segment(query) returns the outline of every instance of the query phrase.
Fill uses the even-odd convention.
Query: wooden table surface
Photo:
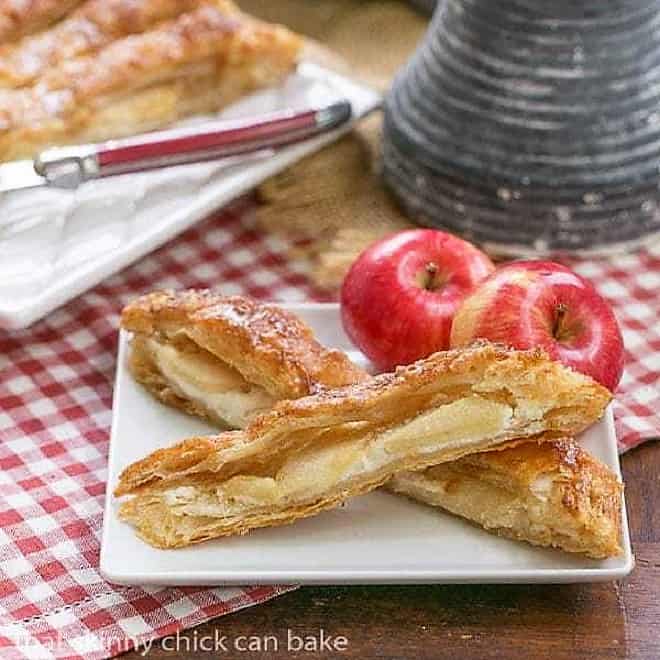
[[[155,643],[146,657],[188,660],[221,657],[259,659],[302,657],[306,658],[389,659],[460,658],[464,660],[489,658],[539,660],[630,658],[656,660],[660,657],[660,445],[650,442],[624,456],[622,460],[636,568],[630,577],[617,583],[570,585],[487,585],[347,587],[305,587],[260,606],[217,619],[181,634],[177,654]],[[270,637],[279,640],[278,652],[272,650],[220,653],[185,650],[206,634],[235,640],[240,636]],[[293,649],[308,634],[318,641],[321,628],[341,650],[344,636],[346,649],[335,652],[294,652],[286,650],[288,633]],[[133,652],[123,657],[132,660],[142,657]]]

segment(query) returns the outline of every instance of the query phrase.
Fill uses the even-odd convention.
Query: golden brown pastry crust
[[[590,455],[571,438],[548,442],[526,442],[510,448],[471,455],[415,473],[408,472],[397,474],[386,486],[392,492],[407,495],[418,501],[439,507],[468,519],[497,534],[542,546],[553,547],[599,559],[621,554],[621,518],[623,485],[611,470]]]
[[[544,439],[578,432],[600,418],[611,394],[592,380],[551,361],[540,351],[513,351],[481,343],[464,350],[436,354],[414,364],[352,386],[330,390],[297,400],[280,402],[273,410],[256,419],[244,432],[231,432],[212,437],[190,439],[172,448],[160,450],[123,470],[115,495],[136,494],[120,508],[120,516],[135,525],[140,536],[160,548],[187,545],[210,537],[243,533],[255,527],[286,523],[331,507],[348,498],[378,487],[399,471],[418,470],[474,452],[490,449],[513,439],[543,434]],[[248,486],[256,482],[277,494],[244,502]],[[315,471],[319,474],[306,490],[296,491],[296,479]],[[221,494],[239,480],[241,500]]]
[[[278,82],[294,67],[302,41],[286,29],[262,23],[234,10],[228,11],[229,2],[209,2],[198,8],[159,24],[149,31],[115,40],[98,52],[62,62],[57,67],[49,69],[29,87],[0,90],[0,161],[32,156],[48,145],[98,141],[155,129],[190,115],[214,112],[246,93],[260,87]]]
[[[295,315],[275,305],[263,303],[244,296],[223,296],[208,290],[188,290],[184,291],[157,291],[138,298],[122,311],[121,326],[135,334],[136,339],[149,338],[167,342],[183,335],[197,346],[236,370],[250,383],[256,384],[278,399],[298,398],[321,390],[358,382],[367,378],[367,374],[352,363],[342,351],[327,349],[319,344],[309,327]],[[162,380],[156,368],[139,349],[139,341],[131,365],[134,376],[155,392]],[[160,397],[167,403],[177,403]]]
[[[24,37],[14,44],[0,39],[0,87],[20,87],[28,85],[45,74],[49,69],[75,58],[96,53],[114,41],[130,35],[145,32],[161,22],[178,16],[210,2],[209,0],[104,0],[88,0],[47,30]],[[238,12],[231,3],[215,0],[215,5],[228,15]]]
[[[54,23],[84,1],[80,0],[0,0],[0,43],[4,44],[15,40],[23,36],[40,30]]]

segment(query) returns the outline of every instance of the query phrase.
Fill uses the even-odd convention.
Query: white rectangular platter
[[[157,171],[126,175],[87,183],[75,191],[40,189],[0,195],[0,328],[15,329],[25,327],[172,238],[220,207],[349,130],[352,123],[335,131],[280,150],[271,156],[260,154],[241,164],[231,166],[220,161],[173,167]],[[286,108],[299,109],[347,98],[352,103],[354,121],[378,107],[381,96],[370,88],[305,61],[281,86],[256,93],[231,106],[219,115],[223,118],[250,117]],[[203,117],[182,124],[201,123]]]
[[[624,505],[623,512],[624,556],[606,561],[594,561],[558,551],[543,549],[494,536],[467,522],[435,509],[380,491],[350,500],[345,506],[287,526],[254,531],[243,537],[220,539],[179,550],[157,550],[140,541],[130,528],[116,517],[117,503],[111,494],[122,468],[156,449],[195,434],[214,432],[210,426],[158,403],[130,377],[126,367],[128,336],[122,331],[114,397],[107,494],[100,564],[102,574],[110,581],[125,584],[155,584],[178,585],[272,583],[334,584],[349,583],[544,583],[603,581],[623,577],[633,569],[633,560]],[[286,306],[309,323],[322,343],[347,351],[353,360],[366,366],[365,358],[350,343],[342,329],[336,304],[298,304]],[[594,455],[619,473],[619,464],[611,408],[604,419],[583,434],[579,441]]]

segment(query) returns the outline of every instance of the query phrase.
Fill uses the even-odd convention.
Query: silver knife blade
[[[10,192],[14,191],[40,187],[49,185],[47,179],[36,172],[34,168],[34,164],[32,160],[24,160],[5,163],[0,165],[0,193]]]

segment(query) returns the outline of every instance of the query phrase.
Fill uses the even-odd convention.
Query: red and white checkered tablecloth
[[[623,333],[626,356],[624,375],[617,391],[614,409],[620,453],[625,452],[647,439],[660,437],[660,243],[656,243],[653,247],[635,254],[619,255],[599,259],[565,260],[566,264],[594,283],[601,294],[609,300],[615,312]]]
[[[139,293],[158,287],[214,286],[226,293],[245,293],[266,300],[329,300],[332,296],[310,284],[302,265],[290,262],[286,256],[292,245],[254,231],[248,205],[244,202],[209,219],[134,266],[112,278],[22,333],[0,331],[0,656],[3,660],[84,658],[88,660],[110,657],[146,640],[161,637],[278,595],[288,587],[200,588],[125,588],[106,583],[97,572],[116,351],[118,314],[123,305]],[[660,250],[639,255],[572,263],[612,301],[624,329],[629,361],[615,409],[622,451],[648,437],[660,435],[658,375],[660,371]]]

